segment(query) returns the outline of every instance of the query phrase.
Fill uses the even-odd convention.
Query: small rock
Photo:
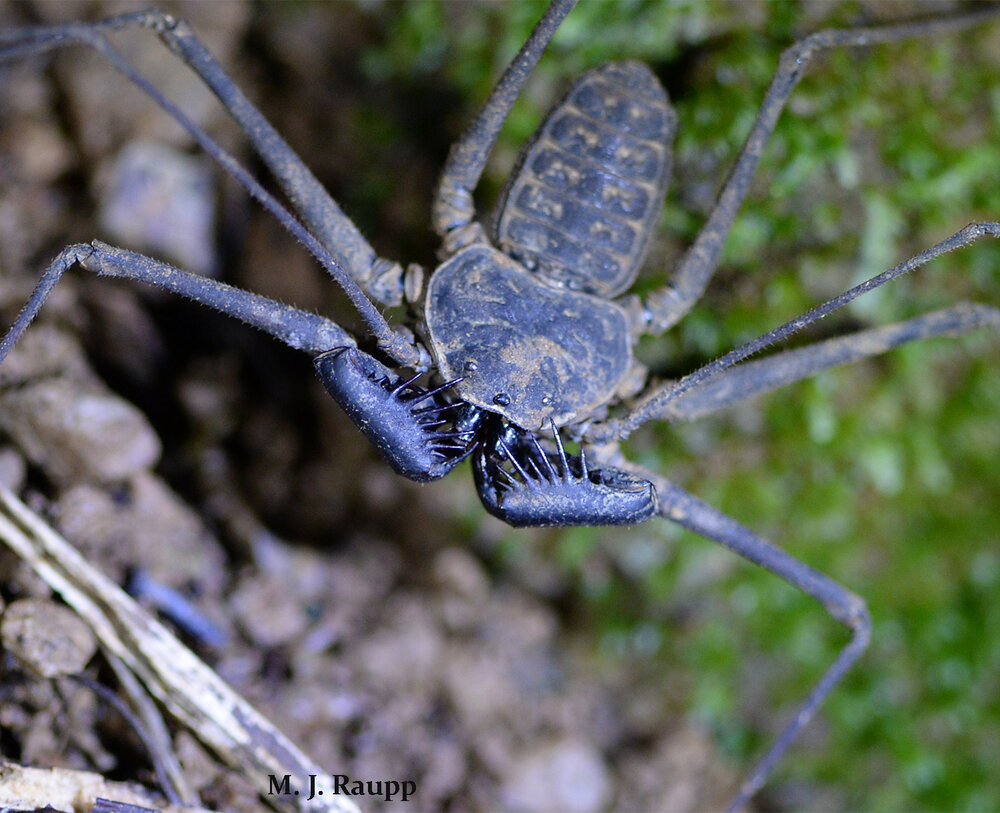
[[[567,813],[589,813],[603,809],[608,802],[611,786],[608,771],[603,758],[593,747],[581,741],[565,740],[532,750],[524,754],[512,764],[503,784],[502,795],[509,808],[530,813],[557,810]]]
[[[0,622],[0,635],[4,648],[35,672],[46,678],[79,673],[94,655],[97,644],[91,629],[71,610],[48,599],[23,599],[14,602],[7,607]]]
[[[65,379],[44,380],[6,394],[0,401],[0,424],[34,463],[42,467],[57,481],[72,482],[84,480],[115,481],[150,467],[158,460],[161,450],[160,441],[145,417],[138,409],[123,399],[100,388]]]
[[[207,160],[190,156],[176,149],[148,141],[137,141],[127,145],[101,174],[101,225],[120,243],[169,258],[195,273],[212,275],[216,266],[216,249],[214,239],[215,211],[215,194],[211,164]]]
[[[304,633],[310,621],[305,610],[294,591],[290,591],[285,583],[262,576],[253,576],[242,581],[230,598],[230,603],[236,614],[241,625],[255,644],[264,647],[273,647],[289,643]]]
[[[0,447],[0,484],[16,493],[22,488],[27,472],[27,467],[24,458],[15,450],[9,447]]]

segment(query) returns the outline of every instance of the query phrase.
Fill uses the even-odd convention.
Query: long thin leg
[[[889,26],[843,30],[834,29],[817,32],[794,44],[783,52],[778,66],[747,139],[720,193],[714,208],[675,271],[671,284],[649,294],[644,301],[648,332],[655,334],[664,332],[686,315],[703,294],[717,265],[724,242],[747,192],[767,142],[790,95],[817,54],[832,48],[868,46],[919,37],[929,37],[970,27],[1000,14],[1000,6],[990,4],[972,12],[950,18],[915,21]]]
[[[127,15],[123,18],[93,24],[73,24],[0,32],[0,61],[43,53],[71,43],[87,44],[108,61],[185,129],[205,151],[229,173],[289,231],[310,252],[341,286],[385,352],[401,364],[411,366],[424,364],[428,361],[411,342],[392,328],[355,281],[325,247],[252,176],[239,162],[161,93],[144,77],[105,39],[100,29],[102,25],[114,27],[116,20],[137,18],[143,15]]]
[[[666,407],[663,417],[671,421],[695,419],[722,409],[749,398],[815,375],[824,370],[887,352],[909,342],[934,337],[955,337],[982,327],[991,327],[1000,331],[1000,310],[984,304],[963,302],[951,307],[883,327],[860,331],[778,354],[761,360],[747,361],[728,370],[699,387],[690,390]]]
[[[377,260],[374,250],[293,150],[243,93],[192,31],[187,22],[155,9],[110,18],[87,25],[93,29],[116,30],[138,27],[150,29],[205,83],[247,135],[255,149],[267,165],[309,229],[346,270],[362,285],[367,281]],[[50,37],[58,37],[68,27],[58,26],[46,29],[35,29],[39,35],[48,30]]]
[[[313,174],[282,137],[249,100],[192,31],[187,22],[155,10],[112,18],[107,23],[117,28],[138,25],[154,30],[165,44],[185,62],[206,84],[248,136],[254,148],[270,169],[294,207],[310,230],[347,271],[365,288],[377,264],[391,266],[396,264],[376,256],[373,248]]]
[[[27,303],[0,343],[0,365],[2,363],[41,307],[56,283],[69,268],[78,265],[99,275],[132,279],[178,294],[256,327],[292,347],[315,355],[336,347],[356,345],[350,334],[328,319],[199,275],[178,269],[143,255],[95,241],[91,244],[75,244],[64,249],[46,270]]]
[[[1000,222],[983,222],[970,225],[917,255],[827,301],[804,314],[733,350],[675,382],[667,383],[648,394],[626,415],[589,428],[585,434],[592,443],[604,443],[625,438],[633,431],[647,421],[664,416],[670,404],[688,392],[704,386],[708,381],[744,360],[822,318],[860,296],[947,253],[969,245],[986,236],[1000,238]]]
[[[812,718],[829,693],[859,658],[870,642],[872,623],[864,600],[827,576],[810,567],[726,515],[658,475],[633,465],[627,465],[630,470],[653,483],[656,489],[662,516],[692,531],[721,544],[746,559],[764,568],[819,601],[831,616],[850,630],[852,637],[806,698],[750,775],[746,778],[729,807],[730,811],[742,809],[763,784],[772,769]]]
[[[564,18],[576,4],[576,0],[552,0],[551,4],[518,53],[507,68],[486,102],[461,139],[452,146],[442,174],[433,204],[432,221],[435,229],[443,238],[474,222],[475,214],[472,193],[478,183],[502,125],[545,49]]]

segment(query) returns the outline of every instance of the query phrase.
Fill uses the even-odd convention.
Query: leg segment
[[[502,126],[531,73],[562,21],[575,4],[577,0],[552,0],[551,4],[527,40],[504,73],[488,99],[461,139],[453,145],[445,165],[433,205],[432,223],[437,233],[444,237],[455,234],[459,244],[463,242],[457,231],[473,223],[475,215],[472,193],[480,178],[491,150]],[[451,254],[459,245],[450,246],[446,239],[445,249]]]
[[[764,359],[744,362],[685,394],[667,406],[663,417],[670,421],[692,420],[725,408],[753,396],[776,389],[835,367],[884,353],[909,342],[934,337],[955,337],[982,327],[991,327],[1000,331],[1000,309],[976,303],[960,303],[954,306],[887,326],[858,332],[778,354]]]
[[[258,328],[295,349],[316,355],[337,346],[354,345],[354,340],[347,332],[328,319],[199,275],[180,270],[145,256],[96,241],[91,244],[77,244],[64,249],[46,270],[27,303],[0,343],[0,364],[5,359],[62,275],[75,264],[101,275],[136,280],[180,295]]]
[[[590,428],[585,435],[592,443],[604,443],[625,438],[646,421],[667,416],[671,403],[678,400],[686,393],[703,387],[708,381],[744,360],[824,317],[862,295],[949,252],[966,246],[986,236],[1000,238],[1000,223],[996,222],[973,223],[930,248],[886,271],[869,279],[802,315],[731,351],[675,382],[668,383],[648,393],[630,413],[619,419],[613,419]]]
[[[651,293],[644,302],[648,333],[662,334],[683,317],[701,297],[715,269],[725,240],[748,190],[766,144],[789,97],[815,56],[829,49],[841,47],[860,47],[898,41],[916,37],[930,37],[970,27],[1000,14],[1000,7],[989,5],[955,17],[917,21],[888,26],[847,30],[827,30],[814,33],[785,50],[747,139],[720,193],[714,208],[696,238],[680,262],[671,284]]]
[[[804,701],[800,703],[794,715],[750,775],[741,785],[728,810],[741,810],[763,784],[770,772],[811,719],[826,697],[867,648],[871,635],[871,620],[864,601],[830,578],[813,569],[734,520],[661,477],[639,468],[629,466],[634,472],[654,483],[660,503],[660,515],[696,533],[721,544],[746,559],[764,568],[819,601],[831,616],[850,630],[852,637]]]

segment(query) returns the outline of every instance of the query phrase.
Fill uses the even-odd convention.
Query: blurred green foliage
[[[632,440],[630,453],[867,598],[876,630],[870,651],[826,703],[820,719],[779,767],[769,792],[780,803],[782,787],[824,788],[845,809],[1000,810],[1000,376],[996,338],[982,332],[965,338],[920,343],[880,359],[831,372],[691,426],[649,426]],[[783,114],[706,298],[670,335],[642,343],[642,358],[664,374],[678,375],[927,247],[974,219],[1000,219],[1000,28],[1000,22],[961,35],[827,54],[816,61]],[[542,555],[578,580],[602,658],[656,657],[666,678],[685,687],[675,713],[692,713],[709,726],[737,769],[746,769],[833,659],[848,636],[810,599],[715,546],[660,522],[631,531],[511,532],[502,550],[511,558]],[[506,127],[482,191],[486,205],[558,90],[571,76],[606,59],[646,59],[668,85],[679,117],[674,177],[650,269],[639,285],[648,290],[669,280],[670,263],[693,238],[755,114],[783,47],[803,35],[827,26],[877,23],[893,10],[874,4],[596,2],[584,2],[568,19]],[[362,66],[370,76],[443,83],[462,98],[470,116],[542,11],[541,3],[474,5],[421,3],[370,7],[386,30]],[[1000,248],[984,243],[958,252],[865,298],[823,323],[813,338],[905,318],[964,299],[1000,304]],[[615,566],[595,571],[591,563],[603,557]]]

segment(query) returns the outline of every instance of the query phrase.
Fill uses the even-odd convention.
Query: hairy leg
[[[983,327],[991,327],[1000,331],[1000,310],[988,305],[964,302],[957,305],[886,326],[857,332],[776,354],[765,359],[746,361],[709,380],[706,384],[691,390],[667,406],[663,417],[671,421],[695,419],[730,406],[746,399],[787,385],[835,367],[888,352],[909,342],[936,337],[956,337]]]
[[[750,357],[824,317],[862,295],[947,253],[969,245],[984,237],[1000,238],[1000,223],[996,222],[973,223],[917,255],[867,280],[804,314],[733,350],[675,382],[670,382],[650,391],[623,417],[615,418],[589,428],[585,436],[593,443],[604,443],[625,438],[647,421],[666,417],[674,403],[690,392],[698,389]]]
[[[744,780],[729,807],[730,811],[741,810],[764,784],[770,772],[810,721],[827,696],[863,653],[871,638],[872,623],[865,601],[829,577],[815,570],[744,526],[660,476],[641,467],[626,463],[624,467],[654,484],[659,502],[660,515],[683,527],[720,544],[753,563],[762,567],[820,602],[829,614],[851,631],[851,638],[805,699],[799,703],[794,714],[748,777]]]
[[[315,355],[335,347],[356,344],[350,334],[328,319],[191,272],[183,271],[143,255],[95,241],[91,244],[75,244],[64,249],[44,272],[32,295],[11,327],[0,342],[0,364],[4,360],[42,306],[56,284],[67,270],[76,265],[101,275],[135,280],[178,294],[258,328],[292,347]]]

